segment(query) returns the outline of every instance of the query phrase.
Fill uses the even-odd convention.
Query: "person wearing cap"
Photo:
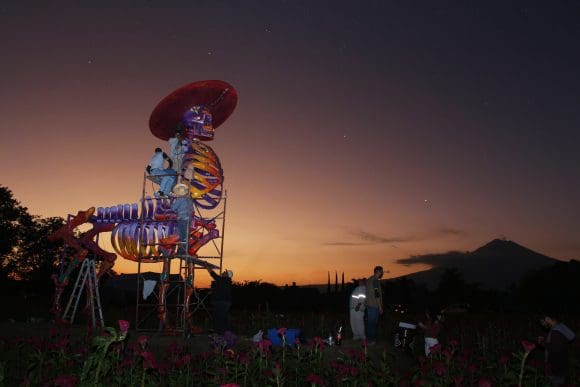
[[[231,295],[233,271],[229,270],[224,270],[220,276],[209,267],[206,268],[213,280],[211,286],[212,293],[211,294],[211,302],[213,306],[214,322],[214,326],[215,330],[218,334],[222,334],[229,329],[229,312],[231,305]]]
[[[177,255],[186,255],[188,246],[189,231],[193,209],[193,201],[189,193],[189,188],[187,185],[179,183],[173,189],[173,194],[175,197],[171,204],[172,210],[176,212],[177,218],[177,225],[179,237],[179,246],[177,251]]]
[[[160,176],[159,186],[160,184],[159,190],[155,194],[156,197],[163,197],[167,198],[176,182],[175,172],[172,168],[173,162],[165,152],[161,148],[157,147],[154,152],[154,154],[146,168],[146,171],[152,176]],[[168,168],[165,168],[165,161],[168,161]]]

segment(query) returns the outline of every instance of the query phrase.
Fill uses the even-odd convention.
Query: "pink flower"
[[[146,348],[148,340],[148,337],[146,335],[142,335],[138,337],[138,342],[141,348],[142,349],[144,350]]]
[[[239,387],[239,385],[235,383],[229,383],[225,384],[223,384],[219,387]]]
[[[317,385],[324,386],[325,384],[323,379],[319,376],[315,374],[311,373],[312,374],[309,374],[306,380],[312,384]]]
[[[143,358],[143,368],[146,369],[156,369],[157,367],[157,363],[154,356],[151,352],[147,351],[145,351],[140,354]]]
[[[492,387],[492,384],[490,380],[486,378],[480,378],[478,382],[478,387]]]
[[[64,350],[69,346],[70,342],[71,341],[67,338],[63,338],[63,339],[57,341],[55,345],[56,349]]]
[[[270,340],[266,339],[263,339],[257,344],[260,351],[260,352],[265,353],[269,352],[272,343]]]
[[[323,349],[324,347],[324,340],[321,338],[317,336],[313,338],[314,342],[314,346],[317,348]]]
[[[442,347],[440,343],[439,343],[432,346],[429,349],[431,353],[436,353],[440,352]]]
[[[279,335],[284,336],[286,331],[286,328],[282,327],[278,329],[277,332]]]
[[[75,387],[77,384],[77,379],[75,376],[71,375],[60,375],[55,378],[54,382],[54,386],[59,387]]]
[[[235,357],[235,351],[233,349],[229,348],[224,351],[224,357],[231,359],[234,359]]]
[[[182,364],[184,365],[188,365],[191,361],[192,358],[190,354],[185,354],[182,358]]]
[[[446,373],[446,369],[444,363],[437,361],[433,361],[432,365],[433,369],[438,376],[442,376]]]
[[[251,360],[248,354],[246,353],[241,353],[239,356],[239,360],[240,364],[245,365],[249,365]]]
[[[118,320],[119,327],[122,335],[125,336],[127,333],[130,325],[129,321],[123,320]]]
[[[526,352],[528,353],[535,349],[536,346],[535,343],[530,342],[526,340],[523,340],[521,343],[525,351]]]
[[[459,342],[455,339],[450,339],[449,341],[449,345],[453,347],[457,347],[458,343]]]

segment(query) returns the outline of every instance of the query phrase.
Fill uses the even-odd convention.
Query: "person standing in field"
[[[214,326],[215,330],[218,334],[222,334],[229,329],[229,311],[231,306],[232,294],[232,283],[233,271],[229,270],[223,271],[221,275],[217,274],[208,266],[206,268],[213,280],[211,286],[211,301],[214,311]]]
[[[575,339],[575,333],[568,327],[564,324],[558,321],[555,317],[543,314],[540,319],[540,323],[544,328],[548,329],[548,333],[546,337],[542,336],[538,337],[538,344],[544,347],[545,353],[545,361],[548,368],[548,375],[553,386],[561,386],[565,384],[567,380],[569,372],[569,352],[570,342]]]
[[[375,344],[377,340],[378,332],[379,317],[383,314],[384,308],[381,282],[380,281],[384,274],[382,266],[376,266],[373,271],[373,275],[366,280],[366,284],[365,305],[367,314],[366,335],[369,345]]]
[[[366,288],[366,279],[357,279],[357,285],[351,294],[349,305],[350,315],[350,323],[353,334],[353,340],[363,340],[366,338],[365,333],[364,318],[365,310]]]

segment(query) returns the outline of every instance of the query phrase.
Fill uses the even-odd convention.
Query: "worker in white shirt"
[[[350,309],[350,323],[353,334],[353,340],[363,340],[366,338],[365,333],[365,325],[364,321],[366,290],[366,279],[360,279],[356,281],[358,284],[351,294],[349,305]]]

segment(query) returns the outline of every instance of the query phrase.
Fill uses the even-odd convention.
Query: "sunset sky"
[[[156,146],[167,147],[148,130],[149,115],[158,102],[173,90],[194,80],[219,79],[234,85],[240,98],[236,109],[209,144],[221,158],[228,195],[224,247],[224,266],[235,271],[235,281],[260,280],[276,283],[325,283],[328,271],[344,272],[346,280],[369,275],[375,265],[382,264],[392,277],[428,268],[422,265],[403,266],[394,262],[412,255],[473,249],[501,236],[549,256],[566,260],[580,257],[580,5],[570,1],[432,1],[416,2],[390,1],[149,1],[3,2],[0,8],[0,40],[3,54],[0,63],[0,180],[33,215],[62,217],[88,207],[137,202],[141,196],[143,170]],[[115,271],[135,272],[135,266],[119,257]]]

